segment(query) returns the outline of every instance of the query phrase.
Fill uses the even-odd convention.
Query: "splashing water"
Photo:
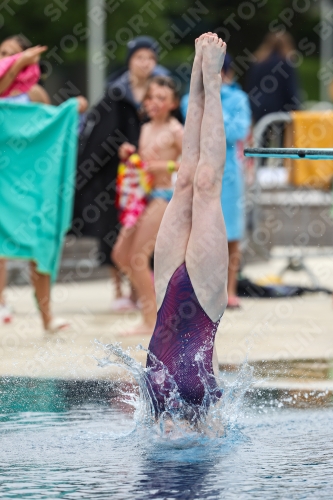
[[[233,382],[219,378],[217,389],[215,383],[210,387],[210,380],[213,376],[206,371],[203,360],[203,351],[198,353],[195,360],[198,366],[198,373],[204,385],[205,394],[201,406],[191,405],[181,398],[176,382],[165,366],[152,353],[148,353],[153,363],[151,367],[147,368],[130,356],[131,349],[124,351],[119,343],[105,345],[96,340],[97,345],[106,352],[107,356],[102,359],[96,359],[100,367],[109,366],[124,368],[134,377],[139,389],[139,393],[122,391],[123,402],[131,405],[134,409],[134,419],[137,431],[153,427],[155,432],[154,438],[164,442],[165,446],[178,446],[182,448],[190,447],[200,442],[204,444],[202,440],[220,438],[224,437],[228,431],[232,431],[236,428],[238,419],[242,412],[242,405],[244,396],[253,382],[253,369],[245,360]],[[157,400],[163,400],[164,411],[157,413],[158,404]],[[155,395],[152,386],[159,387],[159,394]],[[139,344],[135,349],[149,352]]]

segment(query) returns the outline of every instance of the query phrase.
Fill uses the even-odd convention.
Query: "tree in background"
[[[319,17],[318,2],[314,0],[293,1],[289,0],[223,0],[223,3],[215,0],[184,0],[180,2],[173,0],[151,0],[144,2],[137,0],[105,0],[106,8],[107,37],[104,57],[101,53],[96,55],[96,64],[105,64],[108,73],[119,66],[125,55],[127,42],[132,35],[148,34],[158,39],[161,45],[161,63],[172,68],[185,87],[188,76],[187,65],[191,62],[193,39],[205,31],[215,31],[227,41],[228,47],[234,58],[236,76],[242,83],[253,52],[260,43],[266,32],[281,29],[290,31],[296,41],[297,50],[294,63],[299,71],[306,98],[318,98],[318,82],[317,78],[319,45],[318,28]],[[3,4],[0,14],[0,23],[2,38],[21,32],[34,44],[48,44],[49,50],[45,57],[44,68],[49,80],[47,84],[55,101],[63,99],[57,92],[69,79],[80,91],[85,92],[86,82],[84,67],[86,56],[86,44],[88,37],[86,3],[81,0],[12,0]],[[96,11],[89,14],[95,17],[97,22],[101,22],[101,15]]]

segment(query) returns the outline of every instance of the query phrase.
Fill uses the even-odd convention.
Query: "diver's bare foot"
[[[152,336],[154,330],[154,326],[151,326],[144,323],[132,329],[121,333],[121,334],[118,335],[122,337],[139,336]]]
[[[195,57],[193,63],[191,79],[191,86],[194,91],[199,95],[200,94],[203,98],[203,94],[204,86],[203,88],[202,65],[203,56],[202,51],[202,44],[204,37],[202,34],[200,37],[195,40]]]
[[[205,82],[205,78],[210,79],[216,76],[221,77],[221,70],[223,65],[226,52],[226,43],[221,39],[216,36],[205,34],[202,44],[203,62],[202,61],[203,78]]]
[[[207,35],[217,37],[217,35],[213,33],[209,32],[201,35],[196,39],[195,40],[195,55],[194,64],[198,63],[199,65],[200,63],[200,70],[202,67],[202,56],[203,58],[202,45],[204,40]]]
[[[200,67],[200,73],[202,70],[203,50],[203,42],[206,36],[212,36],[218,38],[217,35],[211,32],[209,32],[201,35],[196,39],[195,40],[195,56],[193,65],[193,69],[199,69]]]
[[[196,91],[197,94],[203,96],[203,89],[204,91],[202,71],[203,55],[202,45],[204,40],[207,35],[211,36],[215,36],[217,39],[217,35],[210,32],[200,35],[195,41],[195,56],[192,69],[191,83],[192,89]]]

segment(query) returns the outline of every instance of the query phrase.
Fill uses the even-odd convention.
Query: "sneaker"
[[[6,304],[0,304],[0,323],[8,324],[9,323],[12,321],[12,311],[11,307]]]

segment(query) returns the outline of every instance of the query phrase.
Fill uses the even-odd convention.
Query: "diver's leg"
[[[185,255],[191,229],[193,192],[193,182],[200,155],[200,134],[204,103],[204,94],[202,74],[202,50],[203,34],[196,40],[195,47],[196,52],[192,69],[188,107],[183,138],[181,163],[177,178],[174,194],[165,212],[157,237],[154,258],[155,284],[157,308],[159,308],[163,300],[169,280],[174,272],[185,260]]]
[[[192,228],[186,252],[186,265],[195,291],[199,301],[205,311],[213,321],[217,321],[223,313],[227,302],[227,292],[228,252],[226,232],[221,205],[221,195],[222,179],[225,160],[226,147],[220,91],[221,85],[221,70],[227,45],[220,39],[206,35],[202,43],[203,55],[203,79],[205,95],[204,110],[201,129],[200,142],[200,158],[194,181]]]

